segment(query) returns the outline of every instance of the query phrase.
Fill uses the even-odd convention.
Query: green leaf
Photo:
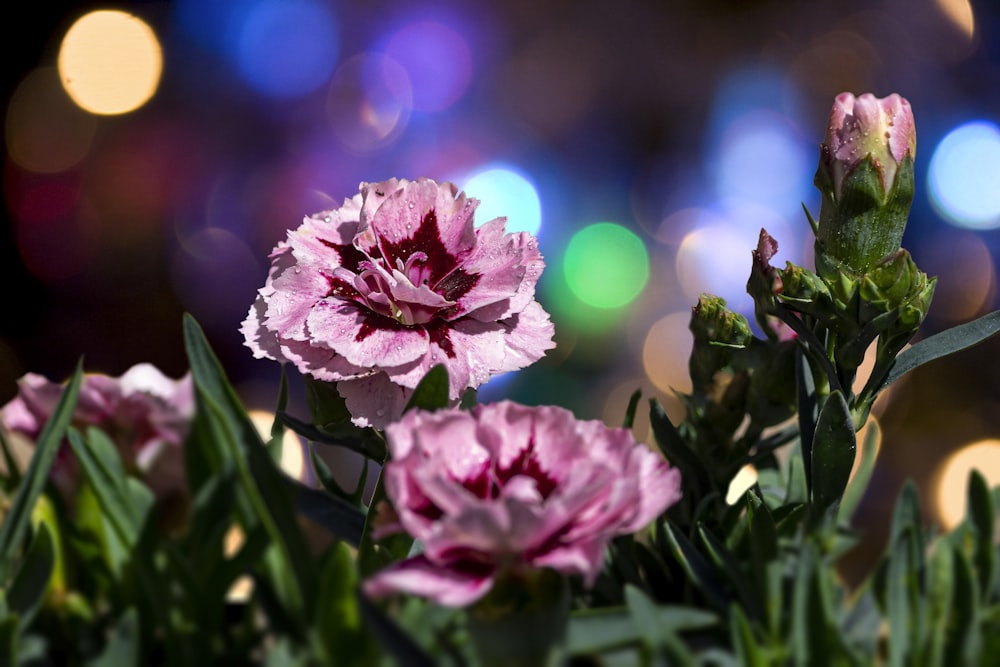
[[[77,430],[69,429],[69,440],[73,450],[99,502],[103,514],[127,549],[133,549],[144,526],[145,515],[140,515],[140,509],[134,503],[119,455],[113,443],[99,430],[93,428],[88,431],[88,439],[86,444]]]
[[[946,330],[917,342],[899,354],[888,374],[879,391],[890,385],[908,372],[929,362],[981,343],[1000,332],[1000,311],[994,311],[975,320]]]
[[[850,520],[863,497],[874,470],[880,437],[880,430],[876,420],[870,418],[862,447],[860,462],[854,476],[849,482],[843,496],[840,509],[840,515],[846,522]]]
[[[0,616],[0,664],[5,665],[15,665],[19,664],[18,658],[19,652],[20,625],[20,617],[15,613],[5,613]],[[2,589],[0,589],[0,595],[2,595]]]
[[[309,408],[313,423],[322,427],[343,423],[350,421],[351,415],[347,408],[345,399],[337,392],[336,383],[318,380],[306,375],[302,377],[305,384],[307,404]],[[280,411],[284,411],[284,407],[280,407]]]
[[[818,516],[823,514],[829,508],[840,501],[847,484],[854,461],[856,446],[856,439],[851,414],[843,395],[838,390],[828,396],[819,413],[813,439],[812,459],[810,464],[812,481],[812,500]]]
[[[928,637],[925,638],[926,645],[923,651],[925,665],[943,665],[946,633],[952,606],[952,598],[954,587],[953,545],[947,540],[942,539],[937,541],[929,563],[928,580],[926,599]]]
[[[730,608],[730,629],[731,641],[736,650],[738,664],[750,667],[767,667],[775,663],[768,657],[767,652],[757,645],[752,629],[746,617],[738,605],[733,604]]]
[[[671,659],[669,664],[693,664],[693,657],[672,629],[664,626],[659,617],[656,606],[642,591],[631,585],[625,585],[625,592],[626,605],[633,623],[637,629],[640,638],[649,647],[658,652],[665,652]]]
[[[363,577],[368,577],[384,567],[407,557],[414,543],[414,539],[405,533],[397,533],[376,541],[373,537],[374,525],[380,512],[390,511],[391,507],[384,490],[383,477],[381,473],[374,490],[369,510],[366,517],[358,554],[358,565],[359,571]]]
[[[443,363],[432,367],[416,387],[406,406],[405,411],[413,409],[420,409],[432,411],[447,407],[450,403],[449,396],[449,380],[447,370]]]
[[[816,428],[818,406],[817,402],[815,384],[808,361],[801,349],[797,349],[795,356],[796,386],[796,396],[800,441],[800,449],[804,465],[806,489],[811,489],[813,483],[811,462],[814,436]]]
[[[117,624],[112,631],[104,650],[99,656],[87,663],[87,667],[123,667],[131,665],[136,666],[140,665],[140,653],[141,641],[139,623],[139,615],[135,608],[130,607],[120,617]]]
[[[340,424],[329,425],[322,428],[306,423],[284,412],[279,412],[275,415],[283,424],[299,435],[313,442],[328,445],[342,447],[356,452],[368,458],[382,463],[386,460],[387,452],[384,440],[377,435],[370,429],[361,429],[349,422]]]
[[[911,530],[906,528],[891,545],[886,580],[886,599],[888,623],[888,664],[897,667],[910,664],[915,656],[920,654],[920,648],[915,643],[923,638],[919,632],[917,619],[921,602],[917,592],[919,571],[912,556],[915,539]]]
[[[980,601],[972,567],[962,549],[956,546],[953,550],[954,576],[952,615],[949,623],[943,665],[970,665],[979,663],[983,640],[978,622],[980,615]]]
[[[751,610],[756,617],[761,618],[765,617],[765,605],[761,594],[747,575],[747,571],[736,558],[726,545],[713,534],[704,525],[698,524],[698,535],[706,551],[720,572],[728,578],[729,583],[745,607]]]
[[[4,434],[4,429],[0,429],[0,450],[2,450],[4,468],[6,472],[6,478],[4,481],[10,486],[7,488],[18,488],[22,477],[22,473],[18,464],[10,449],[10,444]]]
[[[323,490],[313,489],[294,482],[297,498],[297,507],[300,512],[328,530],[333,535],[356,547],[360,544],[365,524],[365,515],[359,506],[352,504],[346,500]]]
[[[328,550],[322,566],[318,583],[319,593],[316,597],[317,603],[314,612],[314,623],[311,629],[316,632],[326,646],[328,655],[338,657],[337,663],[364,665],[372,664],[374,651],[362,626],[357,597],[354,592],[358,582],[354,561],[347,546],[343,543],[338,543]]]
[[[974,531],[974,552],[972,558],[978,577],[981,599],[988,599],[996,578],[997,560],[997,548],[994,542],[995,512],[989,486],[982,474],[974,468],[970,474],[968,486],[968,508],[967,515]]]
[[[396,664],[407,667],[434,667],[438,663],[429,655],[390,618],[377,606],[372,603],[363,595],[358,593],[357,597],[359,610],[366,626],[375,637],[381,647],[396,660]]]
[[[587,609],[574,612],[571,616],[567,637],[567,646],[570,653],[583,655],[609,651],[634,644],[639,641],[639,631],[630,614],[626,609],[619,607]],[[716,615],[703,609],[676,605],[656,605],[655,612],[657,625],[674,633],[705,630],[715,627],[719,621]]]
[[[636,411],[642,394],[641,389],[637,389],[632,394],[628,403],[625,416],[623,422],[623,428],[628,429],[633,428]]]
[[[271,574],[294,584],[284,589],[285,603],[301,614],[308,596],[315,592],[307,584],[313,561],[304,537],[298,525],[293,502],[285,476],[266,450],[256,429],[229,383],[217,358],[208,344],[200,327],[190,315],[184,315],[184,336],[191,369],[199,400],[199,408],[210,431],[215,436],[220,453],[236,470],[244,502],[240,508],[248,531],[259,520],[280,552],[279,561],[270,561]]]
[[[59,402],[35,443],[35,451],[22,482],[0,526],[0,583],[6,582],[29,525],[31,512],[48,479],[48,475],[75,409],[83,374],[81,359]]]
[[[53,538],[46,523],[39,523],[32,541],[18,571],[8,589],[6,602],[9,608],[8,613],[15,613],[20,617],[21,628],[26,628],[43,602],[48,585],[55,566],[56,557]]]
[[[721,610],[727,610],[729,605],[729,598],[718,580],[711,564],[682,533],[674,529],[668,522],[664,521],[662,525],[673,555],[685,571],[689,579],[708,599],[715,606]]]
[[[702,494],[701,485],[698,480],[704,476],[704,468],[697,456],[682,438],[670,420],[660,402],[655,397],[649,400],[651,426],[655,439],[662,452],[672,466],[677,467],[681,473],[682,484],[686,487],[690,486],[693,498],[700,498]]]

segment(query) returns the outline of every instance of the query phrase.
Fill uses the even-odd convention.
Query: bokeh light
[[[438,111],[450,107],[466,92],[472,77],[472,62],[469,47],[463,36],[450,27],[437,21],[423,20],[406,25],[392,34],[385,47],[385,53],[398,62],[407,70],[413,89],[413,108],[419,111]]]
[[[540,230],[542,219],[542,208],[538,192],[534,184],[518,170],[508,165],[490,165],[474,172],[468,177],[459,181],[464,183],[462,188],[466,194],[479,200],[480,204],[475,213],[476,226],[505,215],[507,219],[506,232],[525,231],[537,236]]]
[[[684,293],[691,301],[695,300],[703,293],[709,293],[724,298],[733,310],[741,311],[749,309],[752,303],[746,292],[746,281],[750,274],[751,262],[751,252],[757,245],[758,228],[756,233],[750,230],[741,229],[729,222],[719,222],[692,231],[685,236],[679,247],[676,260],[677,277]]]
[[[309,486],[316,486],[317,482],[309,456],[308,447],[297,434],[287,428],[282,437],[281,444],[280,467],[287,475]],[[258,434],[265,443],[271,439],[271,428],[275,418],[274,414],[264,410],[249,410],[248,415]]]
[[[84,112],[68,98],[60,83],[57,69],[53,67],[41,67],[32,71],[23,79],[14,92],[8,105],[5,127],[5,137],[9,156],[19,167],[38,173],[54,173],[73,168],[86,156],[96,130],[97,120],[93,115]]]
[[[717,150],[719,156],[709,164],[715,165],[716,192],[721,196],[739,197],[780,210],[793,210],[805,197],[810,185],[810,163],[814,156],[807,153],[805,145],[795,136],[788,121],[778,113],[768,110],[752,109],[732,119],[723,130]]]
[[[757,469],[751,464],[746,464],[738,470],[736,474],[730,481],[725,498],[725,502],[731,506],[737,504],[743,497],[745,493],[757,483],[759,475]]]
[[[650,328],[645,338],[642,348],[642,363],[646,375],[656,388],[670,396],[675,392],[689,393],[692,388],[688,367],[688,358],[693,346],[693,337],[689,330],[690,312],[678,312],[667,315],[656,321]]]
[[[619,308],[632,302],[643,290],[649,277],[649,258],[644,244],[638,236],[623,226],[608,221],[587,226],[575,233],[567,245],[563,262],[564,274],[570,290],[583,302],[597,308]]]
[[[944,15],[966,38],[971,40],[975,34],[975,17],[969,0],[936,0],[936,4]]]
[[[935,484],[935,498],[937,514],[943,526],[948,530],[961,522],[965,514],[967,495],[967,486],[970,472],[975,469],[981,473],[990,487],[1000,484],[1000,439],[986,439],[966,445],[953,453],[944,461],[937,473]]]
[[[995,123],[984,121],[972,121],[959,126],[943,137],[935,149],[929,163],[928,180],[931,202],[939,214],[949,222],[960,227],[981,230],[1000,228],[1000,130]]]
[[[312,0],[264,0],[253,5],[242,18],[234,54],[241,77],[260,93],[281,98],[296,97],[311,92],[326,83],[333,71],[339,48],[339,39],[336,21],[328,5]]]
[[[336,137],[346,148],[358,153],[365,153],[386,147],[399,137],[408,124],[413,95],[408,73],[398,62],[384,55],[376,53],[362,53],[349,58],[338,67],[332,78],[327,95],[327,116]]]
[[[162,70],[162,56],[160,44],[151,27],[136,16],[121,11],[101,10],[88,13],[76,21],[67,32],[61,44],[58,57],[58,68],[65,90],[80,107],[95,114],[112,115],[129,112],[145,104],[157,90]]]

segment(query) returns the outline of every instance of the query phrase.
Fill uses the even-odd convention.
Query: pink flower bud
[[[869,92],[856,97],[852,93],[844,92],[837,96],[831,113],[823,148],[824,158],[830,170],[836,195],[840,197],[844,179],[863,159],[870,155],[880,168],[884,192],[888,193],[892,188],[899,165],[907,154],[913,159],[916,153],[916,136],[912,112],[909,101],[894,93],[881,100]]]
[[[868,92],[857,97],[850,93],[842,93],[836,97],[830,116],[815,181],[823,196],[816,245],[817,267],[821,275],[844,268],[859,274],[867,271],[881,259],[899,250],[913,195],[913,162],[916,150],[916,135],[910,103],[896,93],[880,100]]]

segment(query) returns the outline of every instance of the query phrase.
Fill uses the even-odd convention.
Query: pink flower
[[[912,111],[909,102],[896,93],[880,99],[868,92],[857,97],[846,91],[836,97],[831,113],[823,149],[824,160],[830,171],[836,197],[840,197],[844,178],[864,159],[870,155],[881,170],[883,192],[888,195],[894,183],[897,170],[906,155],[914,159],[916,151],[916,135]]]
[[[190,374],[177,381],[168,378],[151,364],[137,364],[119,378],[87,373],[83,380],[71,425],[85,432],[91,426],[101,429],[116,444],[127,470],[140,474],[159,499],[184,492],[183,444],[194,415],[194,392]],[[62,396],[64,385],[54,383],[39,375],[28,373],[18,381],[18,394],[0,410],[0,421],[9,433],[18,434],[33,442],[40,434]],[[62,447],[52,467],[52,478],[65,493],[72,494],[78,484],[79,470],[67,444]]]
[[[508,402],[478,406],[470,412],[453,409],[435,412],[411,411],[386,431],[392,458],[384,470],[385,490],[398,516],[398,523],[378,531],[384,534],[403,530],[423,544],[424,553],[385,568],[364,584],[368,595],[381,596],[397,592],[422,595],[449,606],[465,606],[485,595],[500,572],[526,568],[549,568],[568,574],[582,575],[590,586],[602,567],[604,547],[612,537],[641,529],[680,498],[680,473],[648,448],[637,444],[629,430],[609,428],[597,421],[577,421],[569,411],[554,406],[528,407]]]
[[[494,374],[520,369],[539,359],[552,345],[553,328],[547,314],[534,299],[535,286],[544,264],[535,239],[528,233],[505,234],[505,218],[497,218],[474,229],[472,216],[479,202],[456,193],[455,185],[428,180],[391,180],[374,184],[362,183],[360,193],[337,209],[311,215],[274,250],[269,276],[241,329],[254,355],[292,363],[302,372],[320,380],[336,382],[357,425],[382,427],[400,416],[413,388],[434,365],[445,363],[450,377],[450,399],[457,400],[464,389],[481,385]]]

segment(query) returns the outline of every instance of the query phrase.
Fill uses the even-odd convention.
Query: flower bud
[[[816,245],[816,256],[823,256],[826,261],[817,261],[817,268],[841,266],[857,273],[865,272],[881,259],[899,249],[913,195],[913,161],[916,149],[916,137],[910,104],[896,93],[880,100],[869,93],[856,97],[849,93],[842,93],[835,99],[820,157],[815,183],[823,196]]]

